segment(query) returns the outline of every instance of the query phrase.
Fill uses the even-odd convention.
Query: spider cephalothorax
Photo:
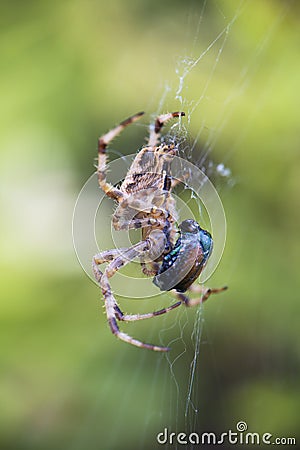
[[[210,294],[222,291],[227,288],[213,289],[204,289],[198,285],[193,285],[207,262],[212,250],[212,236],[193,220],[186,220],[179,225],[179,237],[176,241],[177,230],[176,226],[177,216],[175,201],[171,190],[178,182],[170,176],[170,165],[177,152],[176,144],[172,143],[168,145],[159,143],[160,130],[167,121],[174,117],[184,116],[184,112],[175,112],[158,116],[150,133],[148,144],[138,152],[122,184],[117,188],[106,181],[106,147],[125,127],[139,119],[143,113],[139,113],[127,119],[98,139],[98,160],[97,171],[99,185],[106,195],[114,199],[118,205],[112,219],[113,225],[116,230],[142,229],[142,241],[126,249],[115,249],[101,252],[93,258],[93,271],[103,293],[107,317],[111,330],[118,338],[133,345],[157,351],[168,351],[169,348],[143,343],[118,330],[117,320],[132,321],[144,319],[164,314],[183,304],[190,306],[205,301]],[[149,276],[154,276],[154,283],[162,290],[172,290],[179,300],[170,306],[161,310],[146,314],[126,315],[120,309],[110,288],[109,279],[123,266],[137,257],[140,259],[143,272]],[[200,293],[200,299],[191,300],[182,293],[189,289]],[[109,262],[103,273],[99,270],[99,265]]]

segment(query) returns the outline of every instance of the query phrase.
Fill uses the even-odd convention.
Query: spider
[[[158,116],[150,130],[148,142],[137,154],[124,180],[118,188],[112,185],[106,180],[107,166],[106,147],[124,128],[138,120],[145,113],[141,112],[130,117],[99,138],[98,143],[98,154],[97,173],[99,185],[106,195],[116,201],[118,207],[111,218],[115,230],[141,229],[142,241],[127,248],[107,250],[94,256],[92,265],[95,278],[102,290],[108,323],[113,334],[119,339],[135,346],[165,353],[169,348],[141,342],[120,330],[117,321],[130,322],[155,317],[170,312],[181,305],[192,306],[206,301],[211,294],[223,291],[228,288],[207,289],[193,283],[197,279],[211,254],[213,241],[209,232],[202,229],[198,223],[192,219],[183,221],[179,226],[179,238],[175,240],[178,233],[176,226],[177,215],[175,201],[171,191],[178,182],[170,176],[170,164],[179,151],[174,143],[168,144],[160,143],[160,130],[170,119],[185,116],[184,112],[169,113]],[[142,270],[145,275],[154,277],[153,282],[163,291],[172,291],[177,299],[176,303],[152,313],[127,315],[123,313],[119,307],[111,289],[109,280],[119,269],[135,259],[139,258]],[[183,293],[187,291],[200,293],[199,299],[191,299]],[[103,273],[98,267],[104,263],[108,263]]]

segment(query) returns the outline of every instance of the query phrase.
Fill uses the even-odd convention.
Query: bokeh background
[[[1,223],[1,368],[0,405],[1,449],[102,449],[157,448],[156,435],[166,427],[171,431],[225,432],[241,420],[247,421],[249,431],[296,437],[299,430],[300,393],[299,378],[299,291],[300,216],[299,137],[299,6],[298,2],[262,1],[139,1],[67,0],[42,2],[30,0],[3,2],[1,10]],[[112,144],[111,159],[134,152],[142,144],[149,122],[154,114],[183,108],[191,113],[185,125],[192,142],[197,137],[193,155],[196,159],[201,148],[209,151],[208,159],[231,169],[229,179],[216,179],[227,216],[228,230],[226,249],[220,266],[209,282],[211,286],[230,285],[228,291],[199,309],[175,312],[172,316],[122,327],[135,336],[153,342],[173,343],[173,351],[167,356],[136,349],[117,341],[109,332],[103,312],[99,291],[81,269],[73,249],[71,227],[73,207],[80,189],[93,171],[97,137],[122,119],[140,110],[146,110],[148,115]],[[134,303],[125,298],[121,305],[129,311],[148,311],[170,302],[170,296]],[[104,248],[109,248],[110,218],[112,206],[108,201],[101,231]],[[176,98],[180,74],[185,76],[180,98]],[[203,57],[192,68],[193,62],[204,52]]]

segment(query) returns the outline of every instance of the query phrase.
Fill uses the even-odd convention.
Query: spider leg
[[[150,217],[148,218],[142,218],[140,219],[136,218],[121,222],[119,216],[113,216],[112,222],[113,222],[114,229],[118,231],[120,230],[137,229],[145,227],[161,227],[163,228],[165,224],[165,221],[158,219]]]
[[[205,287],[198,284],[194,284],[188,289],[192,292],[196,292],[201,294],[200,298],[192,299],[191,299],[187,296],[179,292],[175,292],[173,291],[176,297],[180,299],[187,307],[192,307],[205,302],[206,301],[207,301],[211,294],[216,294],[224,291],[227,290],[227,286],[225,286],[221,288],[205,288]]]
[[[172,291],[175,295],[179,300],[179,301],[167,307],[152,313],[129,315],[122,314],[122,317],[118,320],[129,321],[135,321],[149,318],[164,314],[169,312],[183,304],[188,307],[192,307],[196,305],[204,302],[208,299],[211,294],[219,293],[225,291],[227,287],[211,289],[209,288],[204,288],[200,286],[201,289],[196,288],[194,291],[198,292],[202,292],[202,295],[200,299],[196,299],[192,300],[187,296],[177,291]]]
[[[171,113],[163,114],[157,117],[155,121],[154,126],[152,125],[150,128],[150,133],[148,143],[149,146],[155,147],[157,144],[160,136],[160,132],[165,123],[171,119],[175,117],[185,116],[185,112],[175,112]]]
[[[128,249],[126,248],[117,248],[119,249],[114,249],[102,251],[101,253],[95,255],[94,258],[95,261],[97,265],[99,265],[109,261],[112,261],[115,257],[120,255]]]
[[[113,261],[116,257],[121,255],[128,248],[121,248],[119,249],[115,249],[104,251],[98,254],[97,254],[93,257],[92,266],[95,278],[99,284],[103,274],[97,266],[110,261]]]
[[[180,183],[185,184],[185,181],[189,178],[190,174],[187,172],[183,173],[185,174],[181,174],[181,179],[179,179],[172,177],[171,184],[171,189],[175,188],[176,186],[180,184]]]
[[[102,278],[107,271],[107,279],[113,276],[115,272],[132,260],[142,252],[145,245],[147,250],[150,243],[141,242],[129,248],[124,248],[107,250],[95,255],[92,262],[92,267],[96,281],[102,286]],[[107,267],[104,273],[100,271],[98,266],[106,262],[112,262]],[[141,251],[139,247],[142,247]],[[129,257],[127,256],[129,253]],[[143,244],[143,246],[140,245]]]
[[[119,320],[126,321],[134,321],[141,320],[162,315],[169,312],[183,304],[188,307],[194,306],[207,300],[211,294],[218,293],[223,291],[227,289],[227,287],[213,289],[207,288],[202,290],[203,294],[201,298],[194,301],[190,299],[185,295],[176,291],[175,294],[179,300],[179,301],[173,304],[168,307],[162,309],[151,313],[142,314],[128,315],[122,314],[122,317],[119,318]]]
[[[146,263],[142,261],[141,260],[140,264],[142,268],[142,271],[146,276],[151,277],[157,275],[159,268],[159,264],[155,262],[150,262],[150,261]]]
[[[146,227],[151,227],[162,228],[166,225],[166,221],[169,221],[171,218],[171,214],[163,209],[157,207],[153,207],[147,211],[143,211],[144,214],[148,214],[146,216],[138,218],[138,211],[132,213],[132,215],[136,214],[136,216],[128,219],[123,219],[123,209],[121,210],[118,208],[115,212],[112,218],[112,222],[115,230],[136,229]],[[125,203],[126,205],[126,200],[121,204]]]
[[[133,338],[127,334],[122,332],[118,327],[117,320],[124,320],[124,317],[130,317],[123,314],[118,305],[111,290],[109,279],[122,267],[127,264],[140,254],[148,251],[150,247],[150,241],[143,241],[123,251],[120,256],[120,250],[114,250],[100,253],[93,258],[93,268],[96,280],[98,281],[101,287],[105,302],[105,305],[108,322],[111,330],[114,335],[121,340],[135,346],[145,348],[156,351],[165,352],[170,348],[157,346],[145,343]],[[98,264],[111,260],[110,264],[106,268],[103,273],[98,269]],[[132,319],[136,321],[140,319]]]
[[[170,306],[150,313],[140,314],[135,314],[131,315],[123,314],[121,318],[118,320],[120,320],[127,322],[132,321],[136,321],[150,318],[165,314],[180,306],[182,304],[182,300],[170,305]]]
[[[101,136],[98,140],[98,164],[97,169],[98,181],[99,185],[106,195],[118,201],[120,201],[123,197],[123,193],[112,185],[106,181],[106,173],[107,169],[106,165],[107,163],[106,148],[111,141],[128,125],[138,120],[145,113],[141,112],[134,115],[123,121],[118,125],[107,133]]]

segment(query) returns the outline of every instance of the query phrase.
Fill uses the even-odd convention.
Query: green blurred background
[[[299,150],[299,6],[298,2],[262,1],[138,1],[104,0],[16,1],[2,3],[1,14],[1,234],[1,368],[0,407],[1,449],[103,449],[156,448],[156,435],[166,427],[171,431],[226,431],[242,420],[246,421],[250,431],[269,432],[276,436],[296,436],[299,429],[300,396],[299,375],[299,255],[300,251],[299,228],[300,157]],[[182,108],[191,113],[186,125],[191,141],[199,134],[193,156],[197,159],[198,147],[210,149],[209,158],[230,168],[232,175],[228,183],[220,183],[220,194],[226,211],[228,230],[226,249],[220,267],[209,282],[211,286],[230,285],[229,291],[212,300],[202,309],[182,310],[153,321],[122,326],[132,335],[151,342],[173,342],[173,351],[167,356],[136,349],[117,341],[109,332],[102,309],[100,291],[85,275],[76,258],[72,244],[71,225],[73,208],[80,189],[93,170],[97,137],[122,119],[142,109],[149,114],[113,143],[111,157],[132,153],[143,143],[147,124],[155,114]],[[122,306],[129,311],[149,311],[171,301],[167,295],[163,299],[134,302],[124,299]],[[176,96],[180,75],[185,75],[181,102]],[[196,349],[197,355],[193,383],[189,381]],[[191,65],[205,51],[197,66]],[[107,221],[112,211],[107,203]]]

